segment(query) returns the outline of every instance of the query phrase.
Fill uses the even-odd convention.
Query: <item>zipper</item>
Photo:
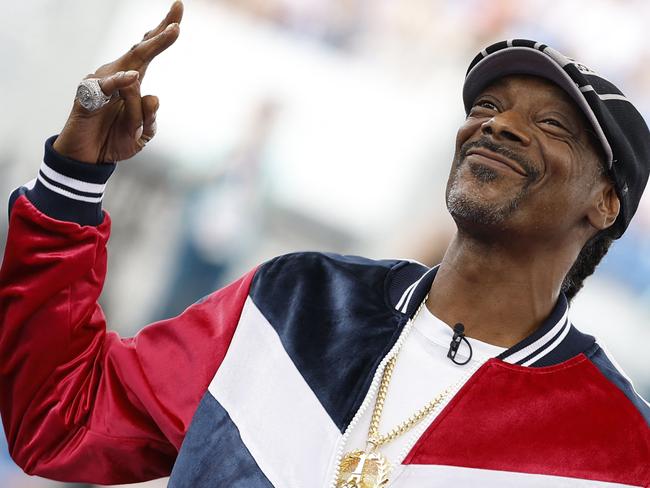
[[[451,389],[449,393],[441,403],[425,418],[412,430],[405,445],[398,455],[398,462],[401,464],[417,442],[428,428],[439,413],[443,411],[458,392],[476,372],[476,371],[482,367],[484,363],[478,363],[477,365],[473,365],[466,373]]]
[[[367,395],[340,439],[336,454],[334,467],[334,474],[328,486],[330,488],[336,488],[336,484],[340,473],[340,464],[345,453],[345,448],[352,429],[353,430],[376,396],[387,362],[399,352],[413,327],[413,318],[410,318],[405,326],[398,339],[391,349],[381,361],[375,373],[369,389]]]

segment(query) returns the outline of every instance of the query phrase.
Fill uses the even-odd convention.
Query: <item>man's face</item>
[[[496,229],[537,236],[557,232],[566,232],[585,219],[585,213],[591,201],[593,184],[601,177],[599,154],[589,135],[590,127],[583,114],[565,92],[552,82],[533,76],[514,75],[502,78],[488,87],[477,97],[465,122],[458,131],[454,159],[447,186],[447,207],[460,228],[473,229],[484,232]]]

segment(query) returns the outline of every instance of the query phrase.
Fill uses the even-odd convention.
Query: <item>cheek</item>
[[[459,128],[457,133],[455,145],[455,149],[454,162],[457,163],[459,159],[460,150],[463,144],[472,138],[473,135],[480,133],[480,128],[484,120],[485,119],[467,118],[463,124]]]
[[[539,187],[537,193],[537,204],[545,209],[547,215],[557,218],[567,218],[571,220],[575,217],[574,213],[580,213],[584,204],[584,197],[592,180],[581,165],[581,160],[568,145],[554,140],[552,144],[544,144],[541,152],[544,164],[544,173],[539,182]]]
[[[559,188],[565,187],[569,191],[575,186],[581,184],[585,176],[585,169],[581,164],[581,160],[572,147],[563,142],[554,140],[540,145],[540,150],[543,162],[544,179],[548,185]]]

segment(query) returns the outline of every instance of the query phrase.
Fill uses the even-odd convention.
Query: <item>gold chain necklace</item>
[[[389,461],[377,448],[391,441],[408,431],[430,414],[445,398],[450,393],[451,387],[445,390],[416,412],[383,436],[379,434],[379,423],[383,410],[388,388],[393,373],[399,349],[387,362],[383,373],[369,427],[367,441],[365,449],[352,451],[344,455],[340,463],[336,485],[337,488],[382,488],[388,484],[390,472],[392,468]],[[411,320],[415,320],[426,301],[426,297]]]

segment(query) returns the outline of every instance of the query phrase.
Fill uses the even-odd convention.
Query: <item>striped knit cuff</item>
[[[53,136],[46,141],[44,159],[39,170],[37,178],[26,185],[24,193],[34,206],[43,213],[58,220],[75,222],[81,225],[99,225],[103,220],[102,202],[106,183],[116,167],[116,164],[89,164],[69,159],[56,152],[53,148],[53,144],[57,136]]]

